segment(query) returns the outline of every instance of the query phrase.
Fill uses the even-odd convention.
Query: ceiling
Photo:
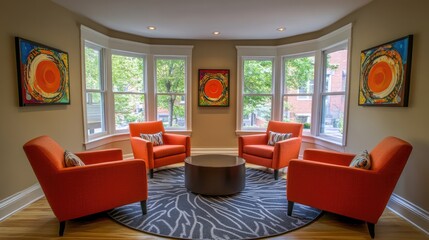
[[[76,13],[84,16],[110,29],[151,38],[196,39],[218,39],[222,40],[243,39],[278,39],[315,31],[319,30],[335,22],[348,14],[372,1],[372,0],[234,0],[51,0],[54,2]],[[157,30],[149,30],[148,26],[154,26]],[[285,31],[277,31],[281,27],[285,27]],[[220,35],[213,35],[214,31],[219,31]]]

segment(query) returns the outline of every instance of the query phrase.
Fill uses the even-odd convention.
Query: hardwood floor
[[[35,202],[26,208],[8,218],[0,223],[0,239],[160,239],[160,237],[154,236],[130,229],[115,222],[109,218],[106,214],[102,213],[70,221],[67,220],[65,232],[63,237],[58,237],[58,230],[59,224],[52,212],[45,198]],[[307,226],[283,235],[272,238],[273,239],[348,239],[352,240],[357,239],[371,239],[368,233],[367,228],[365,223],[329,213],[325,213],[313,223]],[[429,239],[429,236],[424,233],[389,210],[385,210],[376,227],[376,234],[375,239],[398,240],[411,239],[415,240],[424,239]]]
[[[57,220],[54,216],[45,198],[42,198],[10,217],[0,223],[0,239],[106,239],[165,239],[127,228],[113,221],[104,213],[94,215],[78,219],[67,221],[64,236],[58,238],[58,232],[59,224]],[[368,232],[366,224],[363,222],[347,218],[330,213],[325,213],[313,223],[307,226],[280,236],[274,237],[271,239],[325,239],[348,239],[352,240],[357,239],[371,239]],[[375,239],[384,240],[398,240],[411,239],[416,240],[425,239],[429,239],[429,236],[395,214],[389,210],[386,209],[375,228]]]

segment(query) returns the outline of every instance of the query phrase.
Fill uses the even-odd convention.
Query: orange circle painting
[[[369,89],[375,93],[379,93],[387,89],[390,85],[392,81],[392,71],[389,65],[385,62],[378,62],[370,69],[368,77],[368,85]]]
[[[199,69],[199,77],[198,106],[205,106],[222,107],[229,106],[229,70],[203,69]]]
[[[216,79],[212,79],[208,81],[207,81],[204,87],[204,93],[210,100],[215,101],[222,97],[223,89],[222,83],[218,80]]]
[[[16,38],[17,43],[17,47],[19,51],[19,66],[20,106],[48,104],[70,104],[69,90],[68,54],[57,49],[52,48],[20,38]]]
[[[361,72],[359,84],[359,105],[368,106],[407,106],[408,102],[408,98],[410,71],[412,43],[412,35],[381,45],[365,50],[361,51]]]
[[[60,74],[59,70],[55,64],[51,61],[42,61],[37,65],[36,70],[35,88],[40,88],[40,91],[47,93],[55,93],[58,89],[60,86]]]

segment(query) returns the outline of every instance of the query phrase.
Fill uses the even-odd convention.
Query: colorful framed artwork
[[[359,94],[358,104],[361,106],[397,106],[404,107],[408,106],[409,87],[411,66],[413,34],[405,37],[362,51],[361,56]]]
[[[199,78],[198,101],[198,106],[203,107],[229,107],[229,75],[230,73],[228,69],[200,69],[198,74]]]
[[[40,105],[63,104],[70,104],[69,62],[68,53],[60,50],[21,38],[15,37],[18,76],[19,102],[19,106]]]

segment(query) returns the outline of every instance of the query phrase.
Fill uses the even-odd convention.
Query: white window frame
[[[342,145],[344,146],[346,138],[345,136],[345,132],[347,128],[347,124],[348,100],[347,102],[348,97],[349,75],[347,74],[345,83],[345,87],[344,91],[329,91],[327,92],[323,90],[325,86],[325,71],[326,66],[325,55],[344,49],[344,46],[348,50],[347,59],[347,71],[349,74],[350,59],[350,45],[348,41],[343,41],[324,49],[321,52],[321,74],[319,87],[318,93],[319,95],[318,100],[320,103],[318,115],[318,120],[317,129],[313,129],[316,131],[316,135],[329,141],[338,142],[337,139],[328,134],[321,133],[322,117],[323,105],[322,101],[324,96],[344,96],[344,113],[343,120],[344,118],[343,129],[343,136],[341,140]],[[329,81],[328,89],[330,89],[331,81]]]
[[[146,121],[156,121],[156,98],[155,93],[154,62],[155,56],[176,57],[181,57],[186,59],[186,81],[185,85],[186,101],[186,127],[183,129],[166,129],[167,132],[174,132],[179,134],[188,135],[192,134],[191,110],[192,96],[191,86],[192,80],[192,72],[191,63],[193,46],[185,45],[152,45],[109,37],[85,26],[81,25],[81,53],[82,75],[83,117],[84,121],[85,145],[86,149],[91,149],[113,142],[127,140],[129,139],[129,130],[115,130],[114,111],[114,106],[112,88],[111,56],[113,52],[118,52],[141,56],[145,56],[145,105],[145,115]],[[85,59],[85,43],[96,45],[103,49],[103,57],[104,71],[103,79],[105,86],[106,96],[104,105],[105,125],[106,133],[92,136],[88,135],[87,125],[86,108]]]
[[[241,102],[241,106],[245,105],[244,104],[243,101],[244,97],[249,96],[260,96],[271,97],[271,118],[273,117],[273,113],[274,91],[275,87],[274,86],[274,82],[275,58],[273,57],[261,57],[263,56],[255,57],[246,57],[246,56],[242,58],[241,71],[241,81],[244,83],[244,65],[245,61],[250,60],[267,61],[271,61],[272,63],[272,68],[271,89],[271,93],[245,93],[244,90],[244,85],[243,83],[241,86],[240,90],[242,95]],[[263,128],[253,127],[244,127],[243,125],[244,113],[243,110],[240,117],[241,123],[241,128],[244,130],[264,130]]]
[[[295,54],[284,56],[281,57],[282,61],[281,62],[281,69],[282,73],[281,84],[282,89],[283,89],[281,93],[281,116],[280,121],[283,121],[284,109],[284,98],[288,96],[296,96],[298,101],[307,101],[309,100],[314,101],[314,96],[315,92],[314,88],[316,79],[316,72],[314,68],[313,83],[313,92],[311,93],[299,93],[289,93],[285,93],[286,86],[285,85],[285,62],[288,60],[300,58],[310,57],[314,57],[315,59],[315,67],[316,65],[316,53],[314,52],[306,52],[308,53]],[[309,119],[313,119],[313,111],[311,111],[311,115],[310,113],[311,118]],[[309,131],[305,128],[303,134],[307,134],[305,133]],[[311,84],[307,84],[307,88],[309,88]],[[301,116],[305,116],[308,114],[301,114]],[[313,110],[314,103],[312,103],[312,110]]]
[[[110,69],[109,76],[110,74],[110,80],[106,81],[109,85],[109,89],[112,89],[108,93],[109,100],[112,104],[107,105],[110,109],[109,108],[109,112],[113,113],[113,121],[112,128],[111,132],[114,132],[114,134],[123,133],[129,133],[129,129],[116,129],[115,114],[116,114],[115,109],[114,101],[115,97],[115,94],[127,94],[144,95],[145,100],[144,115],[145,116],[144,121],[147,121],[147,90],[146,92],[147,86],[147,62],[146,55],[137,53],[123,51],[112,48],[109,60],[111,63],[112,56],[115,55],[129,57],[142,58],[144,67],[143,70],[142,75],[144,83],[142,92],[118,92],[113,90],[112,71],[113,71],[111,65],[109,65]]]
[[[108,133],[107,125],[108,127],[107,121],[105,104],[108,99],[106,88],[106,84],[105,77],[106,75],[105,50],[104,48],[96,44],[89,42],[85,42],[83,46],[83,55],[82,53],[83,63],[82,71],[83,77],[83,82],[82,86],[83,90],[83,101],[85,133],[85,138],[100,138],[106,136]],[[86,47],[100,51],[100,90],[94,89],[86,89],[86,74],[85,55],[85,51]],[[88,124],[87,100],[88,102],[87,95],[89,93],[100,93],[102,100],[101,116],[102,120],[101,124],[103,131],[99,133],[88,134],[88,129],[87,122]]]
[[[180,131],[186,129],[187,127],[188,120],[189,116],[186,114],[189,110],[189,106],[187,96],[189,92],[188,89],[189,81],[187,81],[189,73],[188,58],[187,56],[177,56],[161,55],[158,55],[154,56],[154,78],[155,92],[154,90],[156,104],[155,105],[155,116],[159,121],[158,117],[158,113],[157,109],[158,103],[158,95],[180,95],[185,97],[185,127],[183,128],[175,127],[177,128],[171,127],[166,127],[166,129],[174,131]],[[158,92],[157,83],[157,78],[156,74],[157,72],[156,65],[156,61],[159,59],[180,59],[185,61],[185,81],[184,86],[185,88],[183,93],[177,93],[173,94],[167,93],[160,93]]]
[[[341,151],[345,149],[347,136],[349,81],[350,75],[347,75],[345,92],[344,127],[343,137],[341,141],[337,141],[317,133],[320,128],[319,120],[321,117],[321,109],[322,105],[321,100],[321,88],[323,72],[323,66],[322,55],[325,50],[333,49],[337,46],[347,44],[348,54],[348,61],[347,72],[349,73],[350,66],[351,34],[352,24],[348,24],[332,32],[317,39],[273,47],[263,46],[236,46],[237,50],[237,66],[239,66],[237,73],[237,90],[237,111],[236,134],[240,135],[261,132],[261,130],[252,130],[242,128],[242,120],[243,105],[242,101],[243,95],[242,85],[243,77],[243,59],[254,57],[269,56],[274,58],[274,64],[275,68],[273,77],[274,81],[273,86],[274,97],[273,98],[272,120],[282,121],[283,112],[283,106],[284,73],[283,64],[284,58],[302,56],[308,55],[313,52],[315,58],[315,72],[312,107],[311,131],[305,132],[303,138],[305,142],[317,144],[329,148]]]

